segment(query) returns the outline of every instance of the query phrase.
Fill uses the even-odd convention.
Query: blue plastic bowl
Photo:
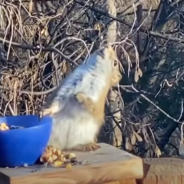
[[[41,121],[40,122],[38,116],[31,115],[23,116],[19,115],[21,116],[13,116],[1,117],[0,120],[0,124],[2,123],[6,123],[9,125],[22,126],[26,128],[20,129],[14,129],[2,131],[0,129],[0,167],[11,167],[22,166],[25,164],[29,165],[33,165],[39,158],[43,153],[46,147],[49,140],[52,128],[52,118],[50,117],[43,117]]]

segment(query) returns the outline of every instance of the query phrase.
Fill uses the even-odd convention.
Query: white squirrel
[[[104,122],[105,104],[106,99],[108,92],[111,87],[116,85],[120,80],[122,76],[120,72],[116,53],[111,46],[107,46],[91,54],[85,63],[80,65],[72,72],[62,81],[57,89],[46,99],[46,103],[40,115],[43,116],[48,115],[53,117],[53,124],[51,136],[48,144],[63,150],[91,151],[98,149],[99,147],[96,143],[98,134],[100,129]]]

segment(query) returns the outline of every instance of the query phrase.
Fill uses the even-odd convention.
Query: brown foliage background
[[[88,55],[102,45],[106,38],[107,30],[111,21],[116,21],[118,26],[117,33],[117,41],[115,44],[119,59],[124,68],[123,79],[119,87],[115,89],[118,95],[118,99],[113,105],[117,106],[121,113],[121,119],[115,121],[117,128],[121,130],[122,134],[122,143],[120,147],[143,157],[169,156],[182,157],[183,153],[183,133],[182,126],[184,117],[183,114],[183,83],[184,31],[183,27],[184,21],[184,0],[130,1],[116,0],[117,16],[111,16],[105,9],[105,5],[106,1],[100,1],[90,0],[86,1],[78,0],[29,0],[16,0],[12,1],[8,0],[1,0],[0,5],[0,88],[1,92],[0,99],[0,112],[1,116],[23,114],[37,114],[44,102],[46,96],[52,92],[60,81],[79,64],[81,64]],[[113,133],[115,128],[110,122],[110,119],[114,118],[109,110],[111,104],[107,101],[106,124],[102,129],[102,133],[105,137],[106,142],[110,142],[112,136],[117,136]]]

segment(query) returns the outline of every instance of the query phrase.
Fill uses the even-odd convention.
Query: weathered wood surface
[[[116,148],[107,144],[101,143],[101,149],[94,152],[82,153],[80,152],[76,153],[78,161],[82,161],[87,160],[89,164],[87,165],[75,166],[70,169],[59,168],[43,167],[34,166],[26,168],[22,168],[12,169],[11,168],[7,169],[0,168],[0,184],[18,184],[22,183],[31,184],[75,184],[88,184],[103,183],[117,181],[122,181],[126,179],[134,179],[143,177],[143,166],[142,159],[138,157],[132,155],[122,150]]]
[[[175,158],[153,158],[149,159],[143,159],[144,163],[144,168],[145,174],[144,179],[138,180],[128,180],[112,182],[104,183],[105,184],[184,184],[184,160]]]
[[[184,184],[184,160],[176,158],[161,158],[155,159],[151,158],[153,159],[144,159],[144,166],[145,174],[145,178],[142,184]]]

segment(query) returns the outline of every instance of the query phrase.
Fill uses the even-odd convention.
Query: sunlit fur
[[[51,136],[48,144],[57,147],[61,149],[82,149],[86,145],[95,143],[97,135],[103,123],[104,118],[104,114],[105,102],[110,87],[115,85],[120,81],[121,77],[118,66],[114,66],[114,61],[117,60],[116,54],[111,47],[106,47],[102,49],[97,51],[90,55],[87,61],[83,64],[79,66],[70,74],[63,80],[58,88],[46,101],[43,111],[43,115],[51,115],[53,118],[53,127]],[[85,103],[86,99],[90,99],[89,105],[93,107],[94,111],[92,113],[88,108],[88,103]],[[77,95],[81,93],[82,95],[80,100],[77,99]]]

